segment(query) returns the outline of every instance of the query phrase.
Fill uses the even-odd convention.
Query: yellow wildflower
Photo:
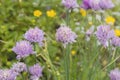
[[[114,25],[115,21],[116,21],[114,17],[110,16],[108,16],[108,18],[107,16],[105,20],[107,24],[109,24]]]
[[[71,54],[73,57],[76,53],[76,51],[74,50],[73,51],[72,49]]]
[[[82,7],[80,10],[81,15],[84,17],[85,17],[87,13],[86,14],[86,9],[85,11]]]
[[[48,10],[46,13],[48,17],[55,17],[56,16],[56,12],[53,10]]]
[[[114,30],[116,36],[120,36],[120,30],[119,29],[115,29],[117,30]]]
[[[43,13],[39,10],[35,10],[33,13],[35,17],[40,17],[42,14]]]
[[[103,67],[104,66],[108,63],[105,59],[103,62],[102,62]]]
[[[94,24],[90,21],[90,22],[87,23],[90,25]]]

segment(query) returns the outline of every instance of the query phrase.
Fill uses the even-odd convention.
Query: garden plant
[[[0,80],[120,80],[120,22],[120,0],[0,0]]]

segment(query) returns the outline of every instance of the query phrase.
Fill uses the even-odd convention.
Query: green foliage
[[[23,38],[24,40],[23,35],[29,28],[37,26],[41,29],[46,33],[47,45],[48,52],[50,56],[50,59],[55,67],[55,68],[61,73],[55,74],[61,77],[60,80],[64,80],[64,56],[65,52],[63,50],[62,45],[55,40],[55,35],[56,29],[62,24],[60,23],[65,24],[66,11],[64,7],[60,4],[62,0],[0,0],[0,68],[9,68],[11,67],[13,63],[17,62],[16,58],[16,54],[12,51],[12,47],[14,46],[16,42],[22,40]],[[105,24],[104,20],[106,16],[110,15],[115,17],[116,21],[115,26],[113,27],[119,26],[119,22],[120,20],[118,16],[119,15],[115,15],[111,14],[114,12],[118,12],[120,11],[119,6],[117,6],[112,10],[107,10],[104,14],[96,13],[92,11],[87,11],[87,15],[88,16],[84,17],[80,14],[79,8],[77,13],[73,9],[70,14],[70,26],[78,35],[77,42],[71,46],[70,45],[71,49],[76,51],[76,55],[70,55],[70,76],[71,80],[109,80],[109,76],[108,75],[111,69],[116,68],[114,67],[119,67],[119,60],[115,61],[111,65],[107,67],[103,70],[104,67],[112,61],[112,55],[111,57],[112,52],[108,51],[110,50],[102,47],[103,46],[98,46],[97,43],[96,37],[92,36],[90,41],[86,42],[84,30],[85,31],[92,26],[88,22],[91,21],[95,27],[101,24]],[[39,56],[39,60],[41,65],[44,66],[43,75],[44,76],[40,79],[43,80],[52,80],[54,79],[53,74],[50,68],[49,69],[50,64],[47,64],[47,62],[43,57]],[[56,11],[57,15],[53,18],[51,18],[46,15],[46,11],[50,9],[52,9]],[[31,65],[35,63],[33,56],[29,56],[26,61],[27,65]],[[42,11],[43,15],[39,17],[35,17],[33,14],[34,10],[38,10]],[[100,22],[96,19],[96,15],[103,15],[103,18],[101,22]],[[36,45],[37,46],[36,50],[44,55],[44,51]],[[117,47],[115,58],[119,55],[120,49],[118,48]],[[18,80],[22,80],[19,76]],[[79,3],[81,3],[81,0],[78,0]],[[90,21],[89,18],[93,18]],[[26,76],[26,73],[22,74]],[[106,61],[106,64],[103,62]]]

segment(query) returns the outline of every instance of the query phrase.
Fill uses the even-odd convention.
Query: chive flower
[[[63,43],[64,46],[70,43],[76,42],[76,40],[75,40],[77,37],[76,33],[71,30],[68,26],[62,25],[61,27],[57,29],[56,36],[56,40],[62,43]]]
[[[32,44],[28,41],[25,40],[17,42],[15,46],[14,46],[12,50],[17,54],[17,59],[25,58],[25,57],[29,56],[29,55],[34,53]]]

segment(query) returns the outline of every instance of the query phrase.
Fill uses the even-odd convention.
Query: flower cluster
[[[19,60],[23,58],[25,58],[31,54],[34,54],[35,53],[33,49],[34,45],[33,47],[32,43],[39,43],[40,46],[43,46],[44,34],[44,32],[40,29],[36,27],[35,28],[31,28],[27,31],[26,32],[24,35],[24,38],[27,40],[24,40],[17,42],[15,46],[14,46],[12,50],[17,54],[17,59],[19,59]],[[11,75],[10,77],[11,79],[8,78],[9,76],[9,74],[6,75],[5,73],[5,77],[7,76],[8,77],[4,79],[0,78],[0,80],[14,80],[16,79],[13,79],[17,76],[21,73],[23,72],[27,72],[31,74],[31,80],[38,80],[42,75],[42,69],[44,68],[40,68],[42,67],[38,65],[40,64],[35,64],[35,65],[29,68],[29,72],[28,69],[28,67],[25,63],[21,62],[16,62],[18,63],[14,63],[11,69],[9,70],[12,71],[16,74],[14,78],[13,78],[13,77],[11,78]],[[4,75],[2,75],[3,76],[4,78]]]
[[[41,77],[42,76],[42,72],[43,68],[38,64],[36,64],[32,66],[29,68],[29,71],[32,76],[31,75],[31,80],[38,80],[40,76]]]
[[[11,69],[15,72],[19,74],[20,73],[26,71],[27,71],[27,67],[25,63],[21,62],[16,62],[18,63],[14,63]]]
[[[16,43],[16,47],[15,45],[12,50],[17,54],[17,59],[19,59],[29,56],[29,55],[34,53],[33,48],[33,47],[30,42],[29,42],[25,40],[21,41],[20,41]]]
[[[72,43],[77,41],[75,40],[77,37],[77,36],[68,26],[62,25],[58,30],[57,28],[56,37],[57,41],[59,41],[63,43],[65,45],[69,43]]]
[[[115,46],[120,47],[120,38],[116,36],[112,39],[112,41],[111,42],[113,46]]]
[[[82,6],[81,7],[85,9],[88,9],[99,10],[113,8],[114,6],[114,5],[112,1],[113,0],[83,0]]]
[[[21,62],[16,62],[18,63],[14,63],[11,69],[6,69],[0,70],[0,80],[16,80],[17,76],[18,76],[23,72],[27,72],[29,73],[27,74],[31,74],[31,80],[37,80],[42,76],[42,72],[43,68],[38,64],[34,64],[36,65],[29,67],[29,71],[28,72],[27,66],[25,63]]]
[[[117,69],[112,70],[109,75],[111,80],[120,80],[120,70],[116,68]]]
[[[7,69],[2,69],[4,70],[0,70],[0,80],[16,80],[17,75],[14,71]]]
[[[16,80],[17,76],[22,72],[27,71],[27,69],[26,64],[25,64],[21,62],[16,62],[18,63],[14,63],[11,69],[1,69],[0,72],[0,80]]]
[[[12,50],[17,54],[17,59],[25,58],[26,57],[30,55],[30,54],[34,54],[36,52],[34,52],[32,43],[34,42],[38,42],[40,46],[43,46],[44,34],[44,32],[38,28],[36,26],[35,28],[31,28],[24,34],[24,38],[27,40],[24,40],[17,42],[15,46],[14,46]]]
[[[96,35],[101,44],[105,47],[107,47],[109,43],[109,40],[113,38],[115,35],[114,34],[114,30],[111,30],[110,26],[106,25],[102,25],[98,27],[96,33]]]
[[[46,14],[47,16],[52,18],[56,16],[56,11],[52,9],[47,11],[46,10]],[[42,15],[42,11],[38,10],[35,10],[33,13],[34,16],[37,17],[43,16]]]
[[[29,41],[32,42],[37,42],[41,45],[39,46],[43,46],[44,34],[44,32],[38,28],[36,26],[35,28],[31,28],[24,34],[24,38]]]
[[[17,59],[20,60],[23,58],[23,59],[33,54],[35,55],[34,45],[32,44],[38,43],[40,47],[44,46],[44,42],[45,38],[44,39],[45,34],[42,30],[37,27],[33,28],[30,28],[28,31],[27,30],[23,36],[25,40],[22,40],[16,43],[16,44],[12,49],[17,55]],[[38,63],[31,66],[30,67],[26,64],[22,62],[16,62],[18,63],[14,63],[11,69],[0,70],[0,80],[15,80],[17,76],[23,73],[24,72],[26,72],[31,75],[29,76],[30,80],[38,80],[42,77],[42,73],[43,69]],[[113,45],[111,46],[120,46],[120,38],[114,34],[116,34],[111,28],[109,25],[101,25],[97,27],[97,30],[95,34],[100,43],[105,47],[108,47],[109,45],[109,43]],[[61,25],[56,31],[56,35],[55,33],[56,40],[62,43],[65,48],[67,46],[65,45],[71,44],[75,42],[76,42],[77,34],[74,32],[72,30],[69,26],[63,25]],[[101,10],[106,9],[112,8],[114,7],[114,3],[113,5],[112,0],[83,0],[82,8],[80,10],[80,14],[81,12],[82,16],[86,16],[86,14],[87,14],[85,9]],[[62,0],[62,4],[68,9],[74,8],[78,7],[77,0]],[[110,71],[110,76],[111,80],[120,80],[120,71],[117,69]],[[87,40],[89,40],[91,35],[94,33],[94,26],[92,26],[85,32]],[[56,12],[54,10],[50,10],[46,12],[46,13],[48,17],[54,17],[56,16]],[[115,23],[115,19],[112,17],[107,17],[105,21],[109,24],[113,24]],[[42,15],[42,12],[38,10],[37,10],[35,11],[34,12],[34,16],[38,17]],[[45,55],[46,56],[42,56],[43,58],[45,57],[46,63],[48,58],[48,65],[50,61],[49,59],[50,58]],[[78,53],[74,50],[71,51],[72,56],[73,56]],[[69,61],[65,63],[67,63],[70,61],[68,60],[65,61]],[[92,25],[92,22],[89,24]],[[56,59],[59,60],[59,58]],[[69,65],[68,63],[67,67]],[[118,36],[118,31],[117,33]],[[46,50],[46,45],[45,48]]]
[[[113,45],[114,47],[120,47],[120,38],[119,37],[115,35],[115,32],[114,32],[115,31],[110,29],[110,26],[102,25],[97,28],[96,35],[99,41],[104,47],[107,47],[108,45],[110,46],[110,45]],[[109,45],[109,44],[111,44]]]

